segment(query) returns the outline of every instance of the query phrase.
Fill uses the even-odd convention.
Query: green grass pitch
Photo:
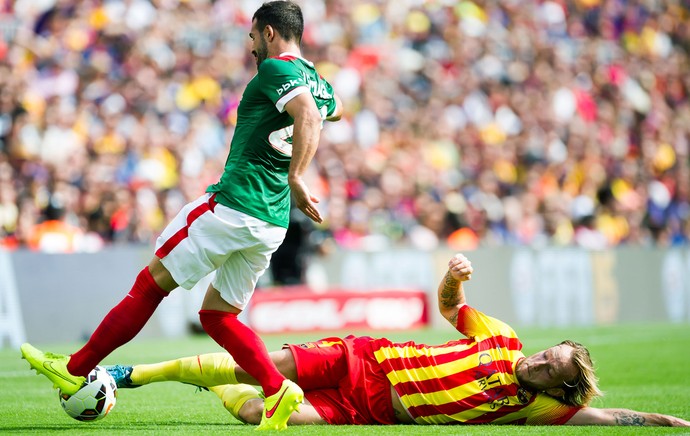
[[[253,426],[241,425],[227,413],[215,395],[209,392],[195,392],[195,387],[174,383],[160,383],[133,390],[119,390],[117,404],[109,416],[95,423],[81,423],[70,418],[61,410],[56,393],[46,379],[29,370],[27,362],[21,359],[18,349],[0,349],[0,434],[16,433],[33,434],[64,433],[135,435],[170,434],[220,435],[248,433],[254,430]],[[543,330],[535,329],[517,329],[528,355],[566,339],[574,339],[588,346],[596,363],[601,386],[607,395],[593,404],[599,407],[620,407],[675,415],[690,420],[690,324],[660,325],[655,324]],[[485,426],[399,426],[325,426],[291,427],[282,434],[327,435],[377,435],[381,434],[420,435],[457,434],[468,435],[543,435],[581,435],[690,434],[690,429],[650,428],[646,429],[623,427],[614,428]],[[134,340],[108,357],[103,364],[124,363],[148,363],[201,353],[220,351],[219,347],[205,335],[173,341]],[[379,333],[394,340],[414,340],[426,343],[442,343],[458,336],[450,330],[426,330]],[[269,350],[278,349],[283,342],[299,342],[318,339],[332,334],[315,333],[307,335],[264,336]],[[76,350],[79,344],[35,344],[50,351],[66,353]]]

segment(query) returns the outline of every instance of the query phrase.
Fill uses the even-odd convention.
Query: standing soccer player
[[[205,296],[200,312],[201,323],[206,332],[258,380],[266,394],[265,409],[258,429],[284,429],[291,414],[303,401],[303,391],[278,371],[259,336],[237,319],[253,293],[258,279],[267,268],[272,254],[283,241],[288,226],[291,192],[298,209],[315,222],[323,221],[315,205],[319,200],[312,195],[302,178],[316,151],[323,120],[337,121],[342,113],[342,105],[329,83],[317,73],[312,63],[301,57],[300,46],[304,26],[301,8],[290,1],[271,1],[263,4],[254,14],[250,34],[258,71],[245,90],[238,111],[238,120],[223,174],[218,183],[208,187],[206,194],[185,206],[163,231],[156,243],[154,259],[138,275],[132,288],[123,300],[108,313],[84,347],[70,356],[42,352],[28,344],[21,345],[22,354],[36,371],[46,376],[66,394],[73,394],[81,388],[88,373],[110,353],[136,336],[165,296],[179,286],[189,290],[203,277],[215,270],[216,275]]]

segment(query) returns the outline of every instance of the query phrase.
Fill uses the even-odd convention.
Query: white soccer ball
[[[60,402],[66,413],[73,418],[82,421],[95,421],[103,418],[112,410],[116,403],[117,389],[115,381],[102,366],[98,366],[90,372],[86,378],[86,384],[72,396],[65,394],[58,390]]]

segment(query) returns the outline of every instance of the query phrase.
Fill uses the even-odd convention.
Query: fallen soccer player
[[[527,357],[521,352],[522,344],[510,326],[467,305],[462,282],[470,280],[473,269],[470,261],[464,255],[457,255],[449,260],[449,268],[438,288],[438,302],[441,313],[465,338],[438,345],[428,345],[411,342],[396,343],[384,338],[359,337],[329,338],[298,345],[287,345],[269,356],[285,377],[299,384],[306,396],[298,412],[290,416],[288,424],[374,425],[379,424],[484,424],[690,426],[690,422],[673,416],[622,409],[596,408],[589,406],[593,398],[601,395],[590,354],[584,346],[568,340]],[[218,395],[226,409],[236,418],[244,423],[259,424],[263,415],[264,399],[252,385],[259,384],[226,353],[212,353],[152,364],[130,366],[118,365],[106,367],[120,388],[131,388],[162,381],[178,381],[208,388]]]

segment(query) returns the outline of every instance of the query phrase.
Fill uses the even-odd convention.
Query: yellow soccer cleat
[[[266,398],[264,402],[264,408],[261,421],[256,430],[283,430],[287,428],[287,422],[293,412],[299,411],[299,406],[304,402],[304,394],[301,388],[296,384],[289,380],[284,380],[280,389],[277,393]]]
[[[247,423],[244,419],[240,417],[240,411],[246,402],[253,399],[259,399],[261,398],[258,391],[254,387],[244,384],[228,384],[210,387],[208,388],[217,395],[222,401],[225,408],[238,420],[244,423]]]
[[[69,356],[50,353],[44,353],[32,346],[28,343],[24,343],[20,348],[23,358],[27,360],[32,368],[38,373],[44,375],[53,382],[53,387],[61,390],[63,394],[74,395],[85,383],[85,377],[77,376],[73,376],[67,369],[67,364],[69,361]]]

